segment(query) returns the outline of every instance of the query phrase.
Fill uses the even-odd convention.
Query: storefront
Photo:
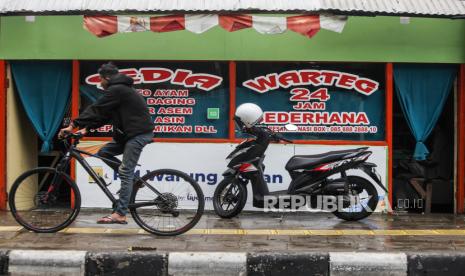
[[[373,155],[370,160],[377,164],[383,183],[387,183],[387,145],[385,137],[385,111],[386,97],[385,86],[386,64],[299,62],[212,62],[114,61],[122,71],[133,77],[136,87],[145,98],[153,119],[156,124],[154,132],[156,143],[148,145],[142,156],[140,172],[144,172],[153,166],[178,168],[188,173],[201,184],[207,198],[207,208],[211,207],[211,197],[216,186],[222,179],[222,173],[226,168],[225,158],[235,145],[244,136],[236,132],[232,119],[236,106],[246,102],[258,103],[265,112],[263,123],[275,131],[285,133],[286,137],[294,141],[293,145],[273,145],[267,153],[266,162],[266,177],[271,190],[284,190],[290,182],[290,177],[283,167],[288,159],[296,154],[316,154],[337,149],[348,149],[370,145]],[[103,61],[80,61],[80,106],[81,110],[101,95],[98,89],[100,77],[95,73]],[[109,139],[111,125],[99,128],[88,136],[88,149],[95,150]],[[96,207],[99,197],[95,186],[83,185],[83,206]],[[118,181],[117,176],[99,161],[93,158],[90,163],[101,170],[109,182]],[[77,167],[77,182],[87,183],[88,177],[83,168]],[[285,124],[294,124],[300,127],[297,131],[286,133]],[[385,195],[383,190],[379,189],[380,200],[384,202]],[[110,187],[117,191],[118,185]]]
[[[231,119],[237,105],[250,101],[259,104],[265,112],[264,123],[293,140],[294,144],[272,144],[265,159],[267,180],[272,191],[286,188],[290,178],[284,167],[287,160],[294,154],[316,154],[334,150],[368,146],[373,153],[369,160],[377,165],[382,180],[389,192],[386,196],[380,188],[380,210],[387,210],[393,201],[393,170],[397,169],[394,138],[403,113],[400,79],[396,76],[405,65],[416,65],[420,70],[448,67],[453,82],[444,81],[444,96],[434,120],[438,120],[449,98],[452,117],[443,120],[455,122],[448,133],[452,135],[455,148],[449,157],[454,165],[450,182],[454,191],[448,200],[456,212],[464,212],[465,134],[460,126],[465,123],[465,58],[463,49],[465,24],[464,20],[413,18],[406,24],[397,17],[343,17],[301,16],[307,19],[303,25],[291,25],[293,15],[260,16],[250,17],[243,15],[228,16],[232,21],[217,19],[216,24],[207,19],[196,25],[186,16],[124,17],[38,16],[30,23],[22,16],[2,17],[2,31],[0,35],[2,66],[0,84],[10,84],[1,95],[9,95],[19,87],[14,68],[28,60],[34,60],[34,64],[46,64],[48,60],[58,60],[69,68],[70,114],[73,118],[101,95],[97,70],[102,63],[111,60],[126,74],[134,78],[136,89],[144,96],[155,123],[154,143],[146,147],[141,158],[139,172],[164,167],[177,168],[191,174],[201,185],[207,199],[207,208],[211,208],[209,199],[226,166],[225,157],[244,136],[236,132]],[[8,174],[0,190],[1,207],[5,207],[5,192],[18,173],[17,163],[9,151],[20,148],[15,154],[25,158],[32,152],[21,144],[15,145],[13,133],[19,135],[28,128],[9,130],[10,124],[0,121],[3,133],[0,143],[8,144],[7,153],[0,158],[0,165]],[[95,190],[88,176],[79,165],[69,171],[75,177],[83,196],[83,207],[107,207],[108,203]],[[90,134],[80,146],[93,152],[110,139],[111,126],[104,126]],[[111,191],[118,191],[118,176],[102,163],[89,157],[89,162],[111,183]],[[142,29],[123,29],[135,22],[151,22]],[[10,110],[4,98],[0,98],[1,113],[16,112]],[[414,142],[409,153],[411,159],[416,143],[423,139],[410,134]],[[298,131],[288,132],[283,126],[289,123],[297,125]],[[105,25],[91,25],[97,21]],[[21,169],[31,166],[22,164]],[[432,41],[431,32],[436,36]]]

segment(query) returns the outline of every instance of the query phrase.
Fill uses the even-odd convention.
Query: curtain
[[[52,140],[59,127],[70,100],[71,90],[71,77],[72,67],[71,62],[57,61],[13,61],[11,64],[13,78],[20,98],[26,113],[33,125],[37,133],[43,142],[41,151],[46,152],[50,151],[52,147]]]
[[[410,64],[396,64],[394,67],[394,77],[397,95],[405,117],[416,142],[413,158],[417,160],[425,160],[429,153],[427,148],[424,143],[433,129],[443,109],[444,105],[451,90],[456,75],[457,67],[450,65],[432,65]]]

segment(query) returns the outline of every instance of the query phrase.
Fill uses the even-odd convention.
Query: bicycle
[[[43,233],[51,233],[59,231],[70,225],[76,218],[80,211],[81,197],[78,186],[65,171],[68,167],[72,158],[78,161],[113,204],[113,208],[117,201],[108,188],[104,179],[96,173],[83,157],[85,155],[95,157],[108,162],[116,162],[76,148],[83,135],[69,132],[63,140],[65,145],[64,154],[56,167],[38,167],[25,172],[16,179],[11,188],[9,196],[9,206],[12,214],[16,221],[25,228],[34,232]],[[177,170],[169,169],[160,169],[149,172],[141,177],[135,176],[133,189],[128,208],[135,222],[144,230],[155,235],[170,236],[182,234],[194,227],[200,219],[204,210],[204,195],[198,183],[187,174]],[[191,199],[190,204],[185,204],[185,198]],[[168,193],[166,188],[172,188]],[[69,200],[63,200],[67,195]],[[68,194],[66,188],[70,189]]]

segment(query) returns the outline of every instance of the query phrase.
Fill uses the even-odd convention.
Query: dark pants
[[[125,143],[121,143],[113,141],[107,144],[99,150],[98,155],[107,159],[114,161],[116,163],[109,162],[104,160],[104,162],[114,170],[118,172],[121,180],[121,187],[118,201],[114,211],[123,216],[127,215],[129,201],[132,191],[135,168],[137,164],[143,148],[152,141],[153,135],[151,132],[146,134],[142,134],[131,138]],[[123,154],[122,162],[114,156]]]

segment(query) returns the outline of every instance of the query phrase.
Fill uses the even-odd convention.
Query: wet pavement
[[[177,251],[224,251],[239,252],[316,251],[320,252],[339,251],[395,251],[412,252],[437,251],[458,251],[465,252],[465,215],[434,214],[429,215],[415,214],[375,214],[359,222],[345,222],[328,213],[244,213],[233,219],[221,219],[210,213],[206,213],[194,229],[184,235],[172,237],[162,237],[149,234],[140,229],[129,217],[129,225],[100,225],[95,223],[96,219],[107,214],[101,210],[83,210],[72,225],[60,233],[38,234],[21,229],[8,212],[0,212],[0,249],[59,249],[128,251],[160,251],[164,252]]]

